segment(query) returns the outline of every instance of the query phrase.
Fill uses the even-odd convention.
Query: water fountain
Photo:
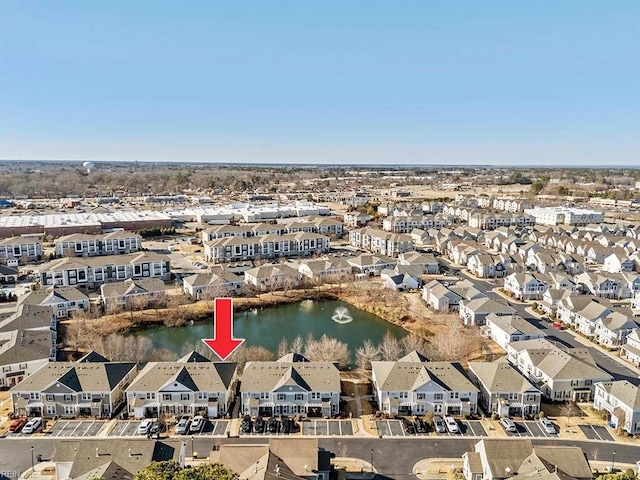
[[[340,306],[335,309],[332,318],[336,323],[343,324],[349,323],[353,321],[353,317],[350,314],[347,308]]]

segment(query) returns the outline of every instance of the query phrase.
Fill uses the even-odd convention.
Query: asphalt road
[[[555,329],[548,323],[542,321],[528,313],[525,309],[531,305],[509,301],[492,291],[497,285],[488,281],[480,280],[469,274],[462,268],[452,265],[446,260],[439,257],[443,266],[451,273],[458,272],[458,278],[463,278],[469,280],[475,285],[477,289],[485,293],[491,298],[504,302],[505,301],[515,310],[517,314],[531,323],[538,328],[544,331],[548,340],[557,342],[562,345],[574,348],[588,348],[597,364],[601,368],[613,376],[615,380],[626,380],[636,385],[640,385],[640,378],[635,371],[604,354],[599,347],[586,347],[575,339],[572,333],[566,330],[562,331]]]
[[[411,473],[413,466],[419,461],[426,458],[459,458],[464,452],[472,450],[474,445],[479,439],[469,437],[407,438],[357,438],[340,437],[319,439],[319,446],[340,457],[354,457],[369,462],[373,455],[373,464],[380,477],[399,478],[415,478]],[[54,458],[57,445],[71,440],[55,439],[0,439],[0,479],[8,479],[17,478],[16,472],[22,473],[31,467],[31,446],[34,446],[34,455],[41,454],[45,460]],[[615,462],[634,464],[640,457],[640,446],[608,442],[533,439],[533,445],[571,445],[581,447],[589,460],[610,460],[615,449]],[[217,439],[196,437],[193,443],[193,450],[208,454],[215,445],[232,444],[249,444],[268,443],[268,438],[249,438]],[[162,440],[178,450],[180,446],[181,439],[168,439]],[[191,454],[191,438],[185,439],[187,457]],[[136,442],[141,440],[119,439],[118,442]],[[105,446],[111,440],[105,439]]]

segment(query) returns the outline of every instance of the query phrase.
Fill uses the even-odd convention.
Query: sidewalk
[[[446,479],[455,470],[463,468],[463,462],[462,458],[459,457],[455,458],[430,458],[421,460],[416,463],[413,468],[412,473],[420,479],[423,480],[435,480]]]

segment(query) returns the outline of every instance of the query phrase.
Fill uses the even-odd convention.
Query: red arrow
[[[203,339],[203,342],[224,361],[230,355],[246,340],[233,338],[233,304],[231,298],[216,298],[214,302],[214,339]]]

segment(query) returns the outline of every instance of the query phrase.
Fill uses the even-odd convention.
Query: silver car
[[[540,428],[545,432],[548,434],[556,434],[555,426],[553,424],[548,418],[544,417],[539,420]]]

